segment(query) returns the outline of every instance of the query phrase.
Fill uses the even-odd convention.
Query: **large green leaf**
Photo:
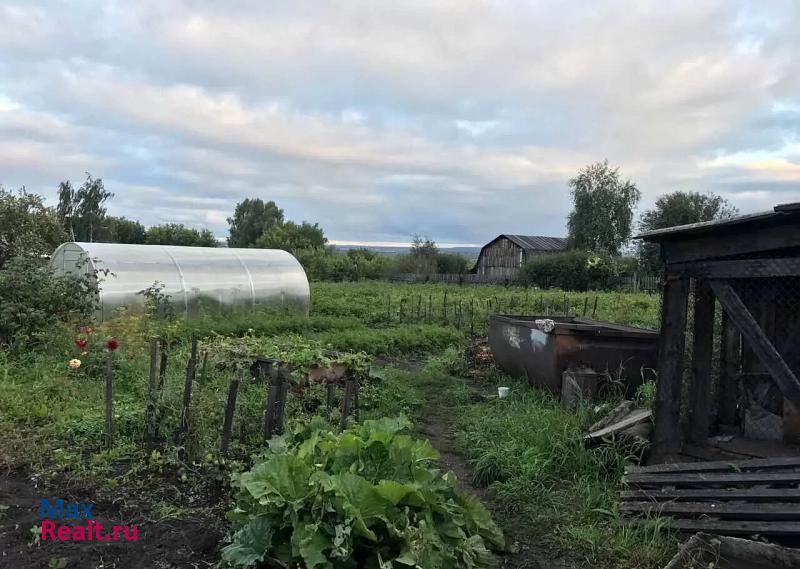
[[[244,525],[240,530],[235,533],[232,543],[223,549],[223,559],[235,566],[250,566],[263,561],[267,553],[271,548],[271,540],[274,533],[271,520],[267,518],[255,518]]]
[[[303,560],[307,569],[314,569],[318,568],[331,569],[333,566],[328,559],[324,552],[332,547],[332,541],[320,528],[317,524],[309,524],[301,522],[294,529],[292,537],[292,543],[293,549]]]

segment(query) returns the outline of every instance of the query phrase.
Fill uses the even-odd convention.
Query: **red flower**
[[[78,348],[82,349],[86,347],[87,343],[87,339],[85,339],[80,338],[75,340],[75,344]]]
[[[105,342],[105,346],[109,351],[113,351],[115,350],[119,347],[119,343],[116,339],[112,338]]]

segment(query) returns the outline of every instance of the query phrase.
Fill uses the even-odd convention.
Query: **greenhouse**
[[[52,255],[51,266],[60,273],[97,275],[100,290],[98,316],[102,321],[111,318],[119,307],[128,307],[143,303],[145,298],[142,291],[155,286],[161,287],[161,294],[167,295],[176,313],[192,316],[204,312],[217,312],[231,309],[242,310],[253,310],[258,306],[290,307],[305,311],[308,307],[310,293],[308,281],[301,265],[290,253],[280,250],[192,247],[175,246],[68,242],[59,246]]]

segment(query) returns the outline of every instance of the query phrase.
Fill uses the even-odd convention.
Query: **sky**
[[[108,211],[150,224],[177,222],[227,235],[227,221],[238,201],[251,196],[275,201],[293,221],[319,222],[332,241],[406,243],[416,233],[450,244],[482,244],[501,233],[563,236],[570,207],[568,180],[587,164],[606,159],[641,188],[643,210],[664,193],[677,190],[721,193],[743,212],[770,209],[774,204],[800,200],[800,5],[799,1],[672,0],[615,2],[595,1],[352,0],[246,1],[183,0],[0,2],[0,183],[7,188],[25,187],[54,201],[58,183],[67,178],[78,185],[89,171],[115,193]]]

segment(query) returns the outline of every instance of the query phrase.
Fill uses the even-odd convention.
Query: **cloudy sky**
[[[660,194],[676,189],[721,192],[744,212],[769,208],[776,203],[800,199],[800,2],[779,0],[744,2],[721,0],[599,2],[430,0],[211,1],[187,0],[0,2],[0,184],[12,189],[23,185],[52,199],[59,180],[80,181],[88,170],[116,194],[108,210],[152,224],[175,221],[227,235],[226,219],[237,201],[249,196],[275,200],[293,220],[319,221],[331,239],[345,241],[406,241],[416,232],[446,243],[483,243],[500,232],[563,235],[570,206],[567,181],[583,165],[606,158],[641,187],[645,208]]]

